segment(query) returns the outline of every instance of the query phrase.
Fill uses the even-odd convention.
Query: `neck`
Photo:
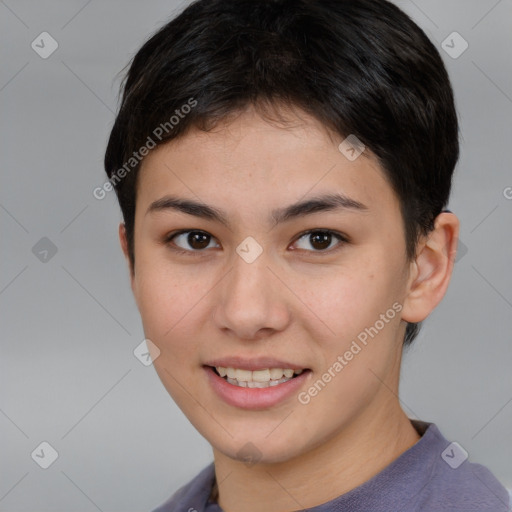
[[[263,510],[270,512],[289,512],[313,507],[332,500],[362,484],[377,474],[418,441],[420,437],[401,408],[395,396],[391,395],[393,399],[367,410],[341,431],[336,433],[322,445],[285,462],[272,464],[261,463],[248,467],[240,461],[234,460],[214,449],[215,470],[219,504],[225,512],[245,511],[252,512]]]

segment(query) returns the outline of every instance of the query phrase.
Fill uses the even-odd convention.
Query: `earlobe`
[[[436,219],[434,229],[421,244],[416,258],[413,263],[407,288],[407,292],[402,313],[402,320],[409,322],[421,322],[432,312],[442,299],[445,294],[452,274],[457,246],[459,231],[459,220],[452,212],[442,212]]]

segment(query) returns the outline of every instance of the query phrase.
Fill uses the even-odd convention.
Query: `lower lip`
[[[275,386],[264,388],[246,388],[228,383],[225,379],[217,375],[212,367],[204,366],[210,383],[217,395],[227,403],[232,406],[244,409],[257,410],[267,409],[276,405],[297,393],[300,388],[309,376],[311,370],[304,370],[301,374],[294,378],[281,384]]]

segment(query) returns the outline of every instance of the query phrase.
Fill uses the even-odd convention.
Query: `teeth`
[[[260,370],[252,372],[252,380],[256,382],[264,383],[265,382],[269,382],[271,379],[270,372],[270,369]],[[249,377],[250,377],[251,373],[250,371],[248,371]],[[245,380],[249,380],[251,379],[249,378]]]
[[[252,377],[252,372],[247,370],[237,369],[235,369],[234,372],[236,380],[240,381],[244,381],[247,382],[253,380]],[[228,369],[228,376],[229,374],[229,370],[232,370],[230,369],[232,368]]]
[[[274,368],[269,370],[271,380],[277,380],[283,377],[283,369],[279,368]]]
[[[251,381],[247,382],[243,381],[239,381],[236,379],[232,379],[228,377],[227,382],[231,384],[239,387],[256,388],[266,388],[275,386],[281,384],[290,380],[289,378],[284,377],[278,380],[271,380],[267,382],[261,382]]]
[[[247,387],[250,388],[261,388],[268,387],[268,384],[264,383],[265,382],[250,381],[248,382],[247,383]]]
[[[295,375],[299,375],[304,371],[300,369],[295,370],[291,369],[273,368],[253,371],[228,367],[215,367],[221,377],[226,377],[227,381],[231,384],[237,385],[241,387],[256,388],[262,388],[276,385],[288,381]]]

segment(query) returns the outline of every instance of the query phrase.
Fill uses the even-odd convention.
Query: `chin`
[[[306,450],[306,446],[302,446],[298,445],[292,434],[283,430],[279,438],[275,432],[269,436],[267,433],[256,435],[252,435],[246,431],[241,435],[226,439],[226,435],[223,440],[207,439],[213,448],[227,457],[245,464],[248,467],[257,464],[275,464],[284,463],[300,455]],[[271,436],[276,436],[271,442],[270,438]]]

